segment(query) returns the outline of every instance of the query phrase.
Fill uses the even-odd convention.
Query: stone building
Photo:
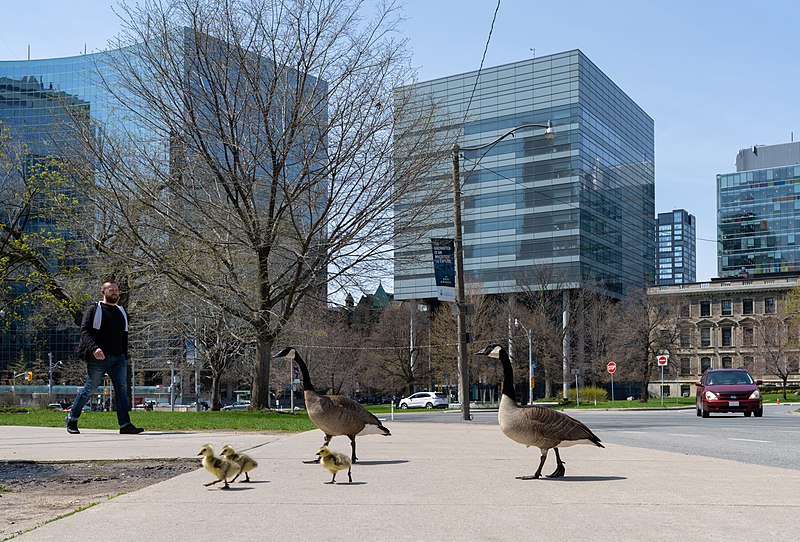
[[[706,369],[713,368],[744,368],[751,372],[754,378],[763,380],[765,384],[781,385],[784,376],[791,383],[800,383],[800,344],[797,333],[797,326],[789,321],[786,309],[786,297],[798,284],[798,274],[777,274],[761,278],[753,278],[746,275],[696,283],[650,287],[647,294],[659,302],[671,303],[677,308],[674,320],[664,324],[663,335],[673,337],[671,344],[664,352],[670,355],[662,384],[659,373],[650,386],[651,394],[657,396],[693,396],[696,390],[695,383]]]

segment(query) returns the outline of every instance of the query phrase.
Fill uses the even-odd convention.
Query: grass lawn
[[[131,412],[131,422],[149,431],[202,430],[211,430],[220,429],[250,431],[275,430],[293,432],[316,429],[305,412],[291,413],[233,410],[235,411],[173,412]],[[38,409],[32,409],[25,413],[8,413],[0,411],[0,425],[52,427],[64,427],[66,412]],[[88,429],[118,429],[116,414],[112,412],[84,412],[80,418],[78,427]]]

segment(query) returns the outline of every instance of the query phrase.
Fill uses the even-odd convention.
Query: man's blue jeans
[[[127,387],[127,370],[126,359],[124,355],[106,355],[105,360],[90,359],[87,363],[87,374],[86,383],[77,395],[68,418],[76,420],[80,417],[84,407],[96,392],[103,378],[104,374],[108,374],[114,388],[114,400],[119,426],[122,427],[130,423]]]

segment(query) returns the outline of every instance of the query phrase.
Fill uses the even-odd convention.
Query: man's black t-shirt
[[[93,359],[93,353],[99,346],[106,355],[114,355],[127,354],[127,333],[125,329],[125,318],[117,305],[109,305],[101,302],[89,306],[83,316],[81,327],[81,343],[79,347],[79,355],[85,359]],[[98,308],[102,311],[101,325],[99,330],[93,328],[95,313]]]

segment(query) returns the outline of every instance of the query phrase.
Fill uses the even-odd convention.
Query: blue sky
[[[748,1],[732,0],[678,0],[654,2],[627,0],[502,0],[484,66],[495,66],[537,56],[579,48],[654,119],[656,138],[656,211],[661,212],[683,207],[697,217],[698,281],[716,276],[716,174],[734,171],[737,150],[757,144],[777,144],[800,138],[800,108],[796,29],[800,14],[800,2],[777,0]],[[3,6],[4,29],[0,36],[0,60],[25,59],[30,44],[32,59],[77,55],[102,49],[119,30],[119,22],[111,10],[112,0],[69,2],[61,0],[40,0],[27,3],[14,2]],[[478,69],[497,0],[408,0],[405,11],[407,20],[402,26],[420,81]]]

